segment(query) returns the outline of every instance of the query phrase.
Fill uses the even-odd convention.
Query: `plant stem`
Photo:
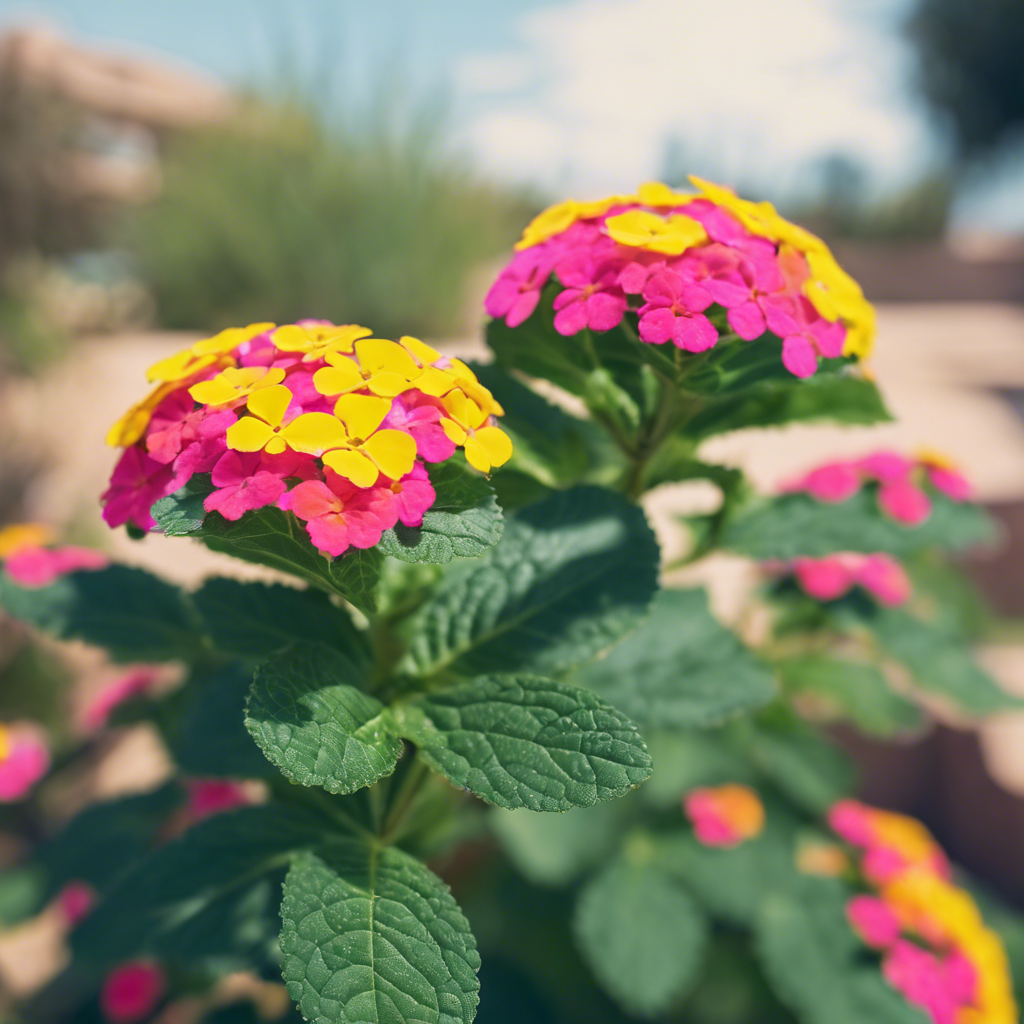
[[[399,832],[401,826],[419,795],[423,781],[429,770],[427,764],[416,754],[414,760],[410,766],[395,795],[380,831],[380,841],[385,844],[392,842]]]

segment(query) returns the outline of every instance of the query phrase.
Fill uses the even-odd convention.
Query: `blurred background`
[[[143,392],[146,365],[225,325],[308,316],[364,323],[382,335],[417,334],[461,353],[479,354],[483,293],[525,221],[550,200],[628,191],[652,177],[683,185],[687,172],[726,182],[818,230],[880,308],[880,335],[874,371],[898,422],[874,430],[797,427],[725,437],[705,454],[740,464],[766,489],[822,460],[891,445],[938,448],[959,461],[1004,529],[1004,545],[967,566],[990,606],[980,657],[1007,688],[1024,695],[1024,105],[1024,4],[1019,0],[715,0],[430,0],[180,0],[162,4],[99,0],[0,0],[0,523],[41,518],[73,540],[95,543],[188,582],[211,570],[209,558],[178,541],[132,544],[102,528],[96,502],[114,459],[102,442],[108,423]],[[978,728],[950,720],[900,744],[883,747],[846,735],[863,766],[867,798],[923,816],[954,856],[1024,906],[1024,718],[1010,714]],[[0,939],[0,983],[13,983],[32,956]],[[711,579],[720,611],[728,615],[736,568],[718,564]]]

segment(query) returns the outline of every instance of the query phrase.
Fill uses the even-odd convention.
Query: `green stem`
[[[414,758],[394,797],[380,832],[380,841],[385,844],[392,842],[400,832],[401,827],[412,808],[421,790],[422,783],[429,771],[428,766],[417,754]]]

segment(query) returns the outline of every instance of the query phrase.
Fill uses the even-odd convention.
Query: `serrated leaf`
[[[902,609],[879,607],[867,623],[874,631],[884,651],[907,667],[919,689],[950,699],[959,708],[971,714],[981,716],[1024,707],[1024,700],[1006,692],[976,663],[968,643],[956,633],[922,621]]]
[[[596,654],[638,623],[656,590],[659,554],[656,541],[641,509],[610,491],[587,486],[559,493],[538,504],[525,507],[508,520],[502,541],[476,561],[450,570],[410,624],[410,652],[404,668],[430,674],[446,668],[462,674],[523,669],[549,673],[565,669]]]
[[[314,547],[301,523],[291,514],[273,506],[248,511],[236,522],[229,522],[216,512],[208,513],[200,528],[191,534],[211,549],[291,574],[320,589],[340,595],[366,614],[375,611],[374,589],[380,577],[383,557],[379,551],[351,549],[334,560]]]
[[[362,675],[349,659],[327,647],[300,644],[271,658],[257,668],[246,709],[245,726],[267,758],[288,778],[305,786],[319,786],[333,793],[351,793],[393,772],[403,745],[395,730],[390,712],[380,701],[357,688]]]
[[[71,935],[74,955],[89,963],[105,964],[144,955],[157,947],[165,933],[182,926],[220,899],[285,866],[296,851],[325,840],[326,834],[322,821],[296,808],[271,803],[219,814],[190,828],[185,834],[150,853],[121,875],[105,900],[96,907]]]
[[[538,677],[519,675],[483,677],[423,696],[393,709],[403,735],[417,745],[426,762],[456,785],[467,789],[491,804],[510,809],[524,807],[537,811],[564,811],[620,796],[651,775],[650,757],[635,725],[623,714],[589,691]]]
[[[497,808],[488,816],[489,823],[515,867],[532,883],[547,886],[563,886],[604,861],[618,847],[630,810],[628,801],[613,800],[585,808],[574,808],[562,814],[524,814]]]
[[[481,963],[469,925],[445,884],[417,860],[396,848],[364,845],[353,841],[337,844],[321,855],[309,852],[297,858],[288,873],[283,890],[281,943],[287,989],[310,1024],[469,1024],[475,1016],[479,986],[476,974]]]
[[[627,1010],[647,1017],[669,1009],[678,1002],[697,978],[707,940],[707,924],[687,892],[669,875],[652,862],[637,865],[617,860],[587,884],[579,895],[574,913],[573,928],[579,948],[602,986]]]
[[[301,590],[279,584],[247,583],[225,578],[215,578],[207,581],[192,597],[215,648],[229,655],[246,658],[263,658],[297,641],[319,642],[339,649],[352,661],[363,663],[369,658],[365,634],[357,629],[347,611],[331,603],[327,595],[314,589]]]
[[[185,536],[199,529],[207,515],[204,505],[205,499],[216,489],[212,483],[209,474],[194,474],[181,489],[153,504],[150,511],[160,530],[167,536]]]
[[[637,629],[618,642],[604,657],[575,671],[573,681],[596,691],[643,726],[713,726],[735,716],[758,709],[774,699],[776,687],[769,669],[751,655],[732,633],[719,624],[711,614],[704,590],[662,590],[655,596],[650,613]]]
[[[0,606],[12,616],[63,639],[78,639],[104,648],[117,661],[192,660],[207,656],[208,650],[190,599],[183,591],[146,571],[121,565],[110,565],[102,570],[71,572],[45,587],[27,588],[19,586],[5,573],[0,570]]]
[[[878,965],[861,961],[862,948],[845,918],[843,901],[853,893],[836,883],[822,879],[805,881],[801,891],[792,895],[775,894],[766,901],[758,916],[755,948],[769,981],[777,993],[807,1024],[926,1024],[930,1017],[884,980]]]
[[[921,713],[913,703],[892,690],[883,672],[874,666],[819,654],[805,654],[782,660],[777,664],[786,688],[791,693],[824,704],[826,711],[845,715],[866,733],[886,737],[915,728],[921,724]]]
[[[476,557],[495,545],[503,534],[502,512],[498,505],[493,489],[485,479],[472,473],[464,466],[452,459],[429,467],[428,473],[436,492],[436,501],[424,515],[422,527],[409,527],[399,524],[385,532],[377,547],[382,553],[405,561],[444,564],[458,557]]]
[[[800,557],[820,557],[839,551],[884,552],[900,557],[931,547],[957,551],[990,541],[994,535],[991,520],[980,507],[967,503],[956,503],[938,492],[931,491],[932,510],[928,519],[918,526],[907,526],[893,520],[879,510],[875,487],[865,486],[848,500],[838,503],[819,502],[805,493],[784,494],[764,502],[727,523],[720,537],[722,546],[759,560],[779,559],[788,561]]]

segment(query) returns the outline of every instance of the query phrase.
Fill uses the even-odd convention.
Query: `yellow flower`
[[[668,207],[684,205],[698,197],[695,193],[685,194],[675,192],[665,185],[659,182],[648,182],[641,185],[638,191],[637,199],[643,206],[658,207]]]
[[[688,249],[707,241],[708,236],[702,225],[692,218],[682,215],[672,215],[667,218],[645,210],[632,210],[609,218],[605,223],[610,238],[622,244],[668,255],[680,255]]]
[[[5,558],[22,548],[29,547],[39,547],[50,543],[55,539],[53,530],[46,525],[35,523],[11,524],[0,530],[0,559]]]
[[[276,329],[271,336],[273,343],[278,350],[303,354],[303,361],[307,362],[322,359],[330,352],[352,353],[354,341],[369,336],[373,333],[368,329],[358,325],[312,325],[306,326],[286,325]]]
[[[11,743],[10,730],[0,723],[0,763],[9,756],[12,744]]]
[[[196,342],[190,347],[193,354],[200,356],[229,354],[240,345],[273,328],[275,324],[268,322],[250,324],[243,328],[235,327],[228,328],[211,337]]]
[[[517,251],[534,246],[565,230],[578,220],[598,217],[614,205],[636,201],[634,196],[611,196],[601,200],[582,203],[569,199],[548,208],[534,218],[527,226],[519,242],[514,247]]]
[[[178,388],[177,382],[162,383],[150,392],[145,398],[131,407],[110,429],[106,437],[106,444],[110,446],[130,447],[142,437],[152,417],[153,412],[166,397]]]
[[[365,387],[379,397],[394,397],[415,386],[412,381],[423,374],[423,369],[402,345],[386,339],[368,338],[355,342],[355,354],[359,362],[340,353],[328,353],[325,358],[330,365],[319,370],[314,374],[313,383],[319,393],[330,396],[339,395]]]
[[[503,431],[493,425],[483,425],[489,421],[489,413],[460,389],[455,389],[441,399],[448,416],[441,419],[441,426],[450,440],[464,448],[467,460],[474,468],[486,473],[508,461],[512,453],[512,442]]]
[[[202,381],[189,388],[189,395],[196,401],[209,406],[224,405],[246,397],[259,389],[280,384],[285,379],[285,371],[280,368],[269,368],[261,366],[230,368],[224,370],[211,380]]]
[[[392,479],[398,479],[412,470],[416,456],[415,440],[405,432],[389,429],[378,429],[391,407],[391,400],[382,397],[353,394],[341,395],[335,406],[335,415],[316,412],[301,415],[285,429],[288,442],[295,450],[322,457],[324,464],[360,488],[374,485],[381,473]]]
[[[227,447],[244,452],[254,452],[264,450],[269,454],[281,454],[288,446],[282,423],[293,396],[290,390],[283,385],[277,384],[256,391],[248,397],[247,406],[250,415],[241,418],[227,429],[226,436]]]
[[[230,356],[214,354],[197,355],[189,348],[155,363],[147,371],[147,380],[152,383],[173,383],[183,381],[218,363],[230,366],[234,361]]]

